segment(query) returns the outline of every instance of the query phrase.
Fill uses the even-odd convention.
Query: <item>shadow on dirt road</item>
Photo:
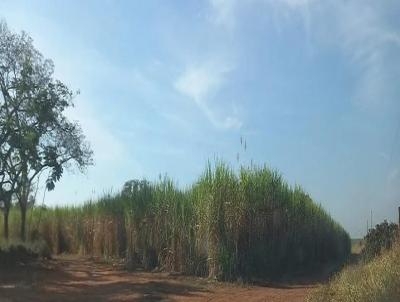
[[[7,270],[0,270],[0,302],[39,301],[133,301],[139,302],[158,301],[245,301],[298,302],[303,301],[314,285],[301,284],[297,285],[271,284],[259,284],[262,286],[242,286],[234,284],[209,282],[205,279],[179,276],[172,276],[166,273],[130,272],[119,270],[111,265],[83,258],[69,256],[30,265]]]

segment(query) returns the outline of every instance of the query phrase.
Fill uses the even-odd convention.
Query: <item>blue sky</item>
[[[14,31],[26,30],[33,38],[36,47],[56,64],[56,76],[81,94],[75,99],[75,108],[67,113],[71,119],[79,120],[95,152],[95,165],[84,175],[69,172],[45,198],[47,204],[75,204],[107,191],[119,189],[125,180],[144,177],[155,181],[159,174],[167,173],[183,187],[195,180],[203,170],[207,159],[221,158],[237,167],[237,152],[241,163],[265,163],[280,170],[290,184],[300,184],[340,222],[354,236],[361,236],[365,232],[367,220],[372,209],[375,223],[385,219],[396,220],[400,196],[400,3],[396,0],[381,1],[299,0],[123,1],[19,1],[3,0],[0,4],[0,15]],[[247,141],[246,151],[239,145],[241,136]]]

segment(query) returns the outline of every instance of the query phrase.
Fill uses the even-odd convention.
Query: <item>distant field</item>
[[[363,239],[359,238],[355,239],[351,239],[351,253],[354,254],[360,254],[364,245],[364,243]]]

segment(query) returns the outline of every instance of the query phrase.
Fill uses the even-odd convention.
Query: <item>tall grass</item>
[[[31,209],[29,231],[32,236],[39,236],[45,239],[56,254],[62,252],[125,258],[130,266],[140,265],[148,269],[158,267],[167,270],[222,279],[232,279],[238,277],[270,277],[311,267],[316,268],[328,262],[343,263],[350,251],[350,238],[342,227],[338,224],[298,186],[292,188],[282,178],[280,174],[265,167],[244,167],[236,174],[229,166],[218,162],[214,167],[210,163],[197,182],[185,190],[180,190],[168,177],[152,184],[146,181],[134,181],[123,192],[105,196],[96,201],[77,207],[59,207],[45,210],[38,208]],[[13,210],[11,222],[16,223],[18,218]]]

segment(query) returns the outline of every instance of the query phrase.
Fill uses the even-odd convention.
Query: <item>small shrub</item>
[[[3,244],[0,248],[0,267],[6,267],[13,266],[21,263],[26,264],[35,260],[39,257],[38,253],[32,249],[32,247],[26,244],[22,243],[11,243],[9,244]]]
[[[389,223],[385,220],[384,222],[379,224],[374,228],[369,230],[367,234],[364,239],[365,245],[362,251],[362,257],[364,261],[369,261],[381,254],[382,251],[390,249],[398,235],[399,231],[398,229],[398,225],[394,223]]]
[[[45,240],[41,239],[38,240],[31,243],[31,248],[38,256],[39,257],[43,259],[51,259],[51,255],[52,255],[50,246],[48,244]]]

